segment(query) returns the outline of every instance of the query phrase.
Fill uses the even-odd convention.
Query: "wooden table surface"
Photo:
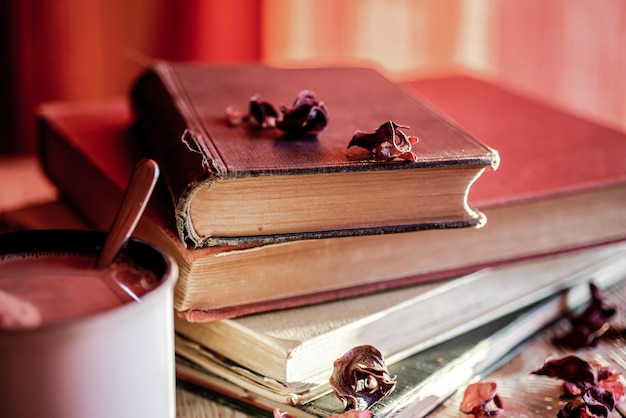
[[[494,381],[498,384],[498,392],[504,399],[505,411],[502,417],[554,417],[565,402],[558,397],[563,391],[560,382],[548,378],[530,375],[530,371],[540,367],[548,356],[560,356],[567,353],[557,351],[549,341],[549,334],[543,333],[523,347],[517,354],[506,361],[501,367],[485,378]],[[35,156],[22,156],[0,157],[0,221],[4,213],[27,206],[56,200],[58,196],[57,190],[42,173]],[[244,418],[248,415],[187,391],[179,387],[176,392],[177,404],[177,418]],[[613,360],[619,367],[619,371],[626,374],[626,346],[613,344],[600,346],[592,351],[583,352],[583,357],[597,357]],[[459,392],[452,397],[439,408],[429,415],[429,418],[470,418],[458,410],[463,393]],[[623,416],[616,410],[611,417],[626,417],[626,412]],[[622,323],[626,323],[626,319],[622,317]],[[269,411],[266,416],[271,417]]]

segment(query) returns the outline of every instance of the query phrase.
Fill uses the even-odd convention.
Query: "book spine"
[[[137,80],[131,92],[131,99],[140,127],[152,149],[155,158],[161,168],[161,172],[175,207],[176,226],[180,241],[185,245],[200,246],[203,238],[197,235],[188,215],[189,205],[195,190],[200,183],[214,175],[214,158],[210,157],[206,148],[198,145],[205,142],[198,138],[200,130],[189,125],[190,115],[184,115],[181,109],[184,97],[177,89],[173,74],[167,68],[167,64],[163,63],[150,69]]]
[[[218,177],[225,177],[228,171],[227,167],[220,157],[220,155],[209,134],[203,126],[187,93],[175,69],[166,63],[163,62],[155,65],[154,69],[175,105],[174,106],[184,120],[186,126],[185,130],[181,135],[181,139],[190,151],[200,154],[202,157],[202,166],[205,172],[209,172],[213,173]]]

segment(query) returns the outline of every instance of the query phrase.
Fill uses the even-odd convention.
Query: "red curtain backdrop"
[[[619,0],[592,2],[585,0],[186,0],[0,0],[0,153],[35,151],[35,110],[38,102],[54,100],[93,100],[125,94],[140,70],[155,58],[222,63],[258,62],[287,66],[338,64],[359,64],[373,66],[398,79],[460,71],[479,73],[581,114],[626,129],[626,2]]]
[[[605,0],[593,3],[583,0],[497,0],[492,3],[492,20],[491,56],[490,71],[499,81],[545,100],[602,123],[626,130],[626,2],[622,0]]]
[[[38,102],[55,100],[92,100],[125,94],[139,72],[154,59],[189,60],[213,62],[239,62],[258,61],[261,57],[261,0],[131,0],[0,0],[0,26],[4,28],[0,42],[2,65],[0,84],[0,152],[32,152],[35,148],[35,110]]]

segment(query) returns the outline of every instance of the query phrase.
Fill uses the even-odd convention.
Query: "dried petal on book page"
[[[341,357],[334,362],[334,369],[330,380],[330,384],[338,398],[342,401],[345,409],[367,410],[374,404],[389,395],[396,386],[395,377],[390,376],[382,355],[379,350],[370,345],[361,345],[352,348]]]

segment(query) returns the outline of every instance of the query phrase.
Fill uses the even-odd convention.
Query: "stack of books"
[[[626,277],[626,210],[626,134],[571,115],[488,82],[468,77],[448,77],[395,84],[373,70],[360,68],[283,69],[249,65],[230,67],[158,62],[138,80],[128,98],[94,103],[48,103],[39,111],[40,153],[43,169],[59,188],[65,201],[95,228],[108,230],[135,163],[148,155],[161,165],[161,181],[134,235],[171,253],[181,272],[175,291],[177,367],[181,385],[203,389],[271,410],[278,407],[297,416],[324,416],[344,410],[327,383],[335,359],[354,346],[367,343],[380,348],[399,384],[391,397],[373,406],[376,416],[422,416],[539,329],[585,300],[588,281],[608,288]],[[327,126],[316,135],[298,135],[274,127],[273,109],[288,115],[297,93],[312,90],[328,113]],[[401,158],[374,158],[376,151],[390,152],[405,133],[419,139]],[[356,130],[389,140],[372,143],[373,150],[348,146]],[[229,125],[224,109],[239,105],[245,123]],[[265,110],[261,115],[247,110],[250,102]],[[401,131],[376,129],[392,122]]]

